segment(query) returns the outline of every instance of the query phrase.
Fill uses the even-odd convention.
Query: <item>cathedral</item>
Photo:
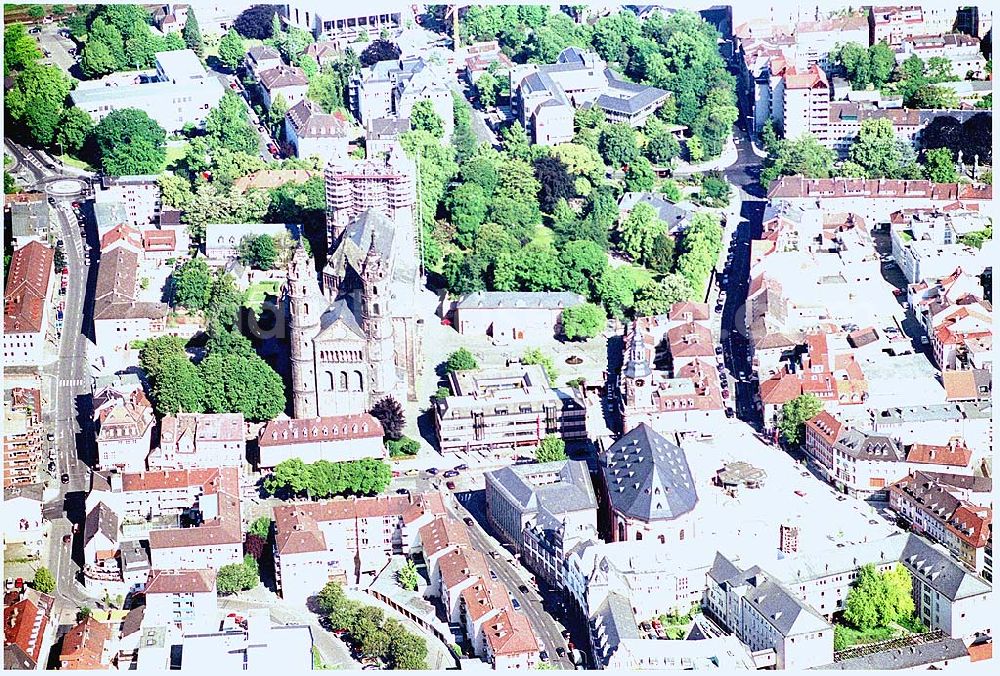
[[[289,266],[285,294],[290,317],[293,412],[296,419],[362,413],[386,395],[416,400],[416,377],[421,367],[422,320],[417,317],[414,301],[421,288],[422,275],[416,225],[415,167],[398,146],[385,158],[331,161],[325,171],[329,254],[320,285],[314,264],[300,244]]]

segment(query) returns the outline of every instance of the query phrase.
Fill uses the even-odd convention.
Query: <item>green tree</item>
[[[267,234],[260,235],[246,235],[241,239],[238,249],[238,256],[241,263],[251,266],[260,270],[273,270],[277,261],[278,253],[277,246],[273,237]]]
[[[150,380],[154,382],[166,369],[169,359],[174,356],[185,357],[184,346],[186,341],[176,336],[165,335],[145,340],[140,351],[140,365]]]
[[[966,245],[980,250],[986,242],[992,239],[992,226],[988,225],[985,229],[965,234],[960,237],[960,242]]]
[[[370,657],[381,658],[389,652],[390,638],[384,628],[385,620],[383,610],[373,606],[362,606],[355,615],[353,625],[350,631],[353,641],[363,655]]]
[[[497,97],[500,87],[500,83],[496,77],[490,72],[484,72],[475,82],[475,89],[479,98],[480,104],[485,108],[491,108],[496,105]]]
[[[419,576],[415,564],[411,561],[407,561],[404,567],[397,572],[397,581],[404,590],[416,592],[417,591],[419,580]]]
[[[413,107],[410,116],[411,129],[418,131],[424,131],[430,134],[436,138],[442,138],[444,134],[444,122],[434,109],[432,102],[426,99],[417,102]]]
[[[172,174],[163,174],[159,177],[158,182],[161,192],[161,199],[164,206],[182,210],[186,210],[194,198],[194,194],[191,188],[190,182],[183,178]]]
[[[713,171],[707,173],[703,176],[700,194],[701,198],[708,206],[721,207],[725,206],[728,202],[731,191],[730,185],[721,172]]]
[[[56,136],[57,143],[61,144],[63,150],[73,153],[78,153],[84,146],[94,129],[94,123],[89,114],[76,106],[72,106],[65,111]]]
[[[48,568],[42,566],[37,569],[32,582],[31,587],[40,592],[46,594],[51,594],[55,589],[56,585],[56,581],[53,575]]]
[[[597,284],[609,264],[605,250],[595,242],[587,240],[571,240],[564,244],[559,256],[563,273],[563,286],[568,290],[593,298],[597,298]]]
[[[649,160],[642,156],[638,157],[629,164],[625,177],[625,189],[628,191],[641,192],[650,190],[655,186],[656,175]]]
[[[280,136],[284,123],[284,119],[289,107],[286,99],[283,94],[279,93],[274,96],[266,116],[270,127],[276,136]]]
[[[116,71],[119,67],[119,60],[113,51],[114,47],[102,40],[95,39],[87,43],[80,61],[80,65],[83,72],[88,78],[98,78]]]
[[[250,565],[245,561],[243,563],[229,564],[219,567],[217,577],[217,592],[224,595],[252,589],[259,585],[260,581],[256,563],[251,558]]]
[[[35,63],[43,56],[35,41],[27,32],[23,23],[13,23],[6,26],[4,30],[4,75],[8,76],[13,71],[21,70],[30,64]]]
[[[636,316],[653,316],[666,313],[674,303],[691,300],[696,295],[689,282],[683,275],[675,273],[666,274],[660,281],[651,281],[636,290],[634,308]]]
[[[591,303],[584,303],[565,309],[562,314],[562,330],[567,339],[572,340],[592,338],[600,333],[606,325],[607,316],[602,307]]]
[[[192,310],[204,310],[209,306],[212,283],[211,271],[204,259],[199,257],[188,260],[174,271],[171,276],[173,281],[174,295],[174,302],[179,305]]]
[[[389,451],[391,457],[414,456],[420,453],[420,442],[410,437],[403,436],[399,439],[390,439],[386,440],[386,447]],[[448,388],[443,387],[438,389],[438,391],[435,396],[440,399],[450,395]]]
[[[102,169],[108,174],[117,176],[124,175],[157,174],[162,168],[165,161],[165,131],[143,111],[129,108],[113,111],[101,120],[94,130],[94,137],[100,158]]]
[[[498,183],[492,198],[489,220],[506,226],[512,234],[523,242],[531,239],[537,225],[542,221],[537,196],[541,188],[540,183],[536,177],[533,166],[528,162],[512,157],[503,160],[498,170]]]
[[[761,184],[767,188],[773,180],[786,175],[799,175],[809,178],[828,178],[832,174],[835,157],[833,151],[820,144],[818,140],[810,134],[806,134],[796,139],[785,139],[778,142],[777,151],[768,156],[761,174]]]
[[[256,422],[273,419],[286,408],[283,380],[265,361],[255,354],[250,356],[214,353],[209,355],[198,365],[198,373],[204,384],[203,400],[205,409],[214,413],[241,413],[249,421]]]
[[[803,438],[804,428],[804,423],[823,411],[823,402],[813,394],[803,394],[782,405],[780,420],[778,427],[784,437],[790,444],[798,445]]]
[[[470,370],[478,368],[478,363],[472,353],[463,347],[458,349],[449,356],[446,362],[446,372],[450,373],[465,370]]]
[[[177,51],[186,49],[186,45],[181,35],[175,32],[171,32],[166,35],[163,40],[163,51]]]
[[[674,266],[674,254],[675,244],[673,236],[665,231],[654,238],[650,249],[646,254],[644,258],[644,264],[653,271],[663,274],[670,272]]]
[[[389,620],[386,624],[386,630],[390,638],[388,654],[391,668],[397,670],[428,670],[428,665],[426,660],[428,652],[426,642],[424,638],[407,631],[396,620]]]
[[[43,18],[45,15],[45,8],[41,5],[36,4],[28,6],[27,13],[30,18],[37,20]]]
[[[160,415],[173,415],[179,412],[204,413],[204,384],[199,374],[198,368],[188,359],[187,354],[181,353],[166,356],[162,363],[162,370],[153,382],[152,393],[156,411]]]
[[[950,150],[946,148],[933,148],[925,151],[924,164],[928,179],[936,183],[957,183],[959,178]]]
[[[406,423],[404,410],[401,404],[392,396],[386,396],[374,404],[370,412],[381,423],[387,439],[396,440],[402,438]]]
[[[6,109],[12,120],[20,124],[35,142],[42,146],[50,147],[55,137],[58,126],[63,117],[65,108],[64,104],[72,86],[69,78],[56,67],[37,63],[27,63],[15,78],[13,87],[5,93],[5,101]]]
[[[540,188],[538,194],[539,205],[544,212],[551,213],[560,199],[569,199],[575,196],[575,184],[566,167],[558,158],[547,156],[536,159],[533,164],[534,170]]]
[[[862,124],[857,139],[850,147],[849,156],[851,161],[864,168],[869,178],[899,178],[903,170],[903,155],[901,143],[897,140],[892,122],[886,118],[864,120]]]
[[[540,442],[536,450],[535,454],[537,462],[542,463],[553,462],[567,460],[566,447],[565,441],[560,436],[545,436]]]
[[[245,47],[242,39],[234,28],[230,28],[220,41],[218,51],[219,55],[219,59],[224,66],[232,71],[236,71],[242,62],[245,54]]]
[[[770,154],[776,154],[779,147],[779,140],[775,128],[775,124],[773,119],[769,117],[764,124],[761,133],[761,142],[764,150]]]
[[[254,520],[250,525],[248,529],[248,533],[265,539],[269,537],[271,526],[273,521],[270,517],[262,516]]]
[[[634,273],[625,266],[614,268],[609,268],[601,277],[598,283],[598,296],[610,316],[619,319],[624,319],[628,311],[635,305],[635,293],[640,286],[636,281]]]
[[[699,136],[695,135],[688,139],[686,146],[687,147],[688,157],[689,161],[695,163],[699,162],[705,159],[706,153],[702,140]]]
[[[201,58],[204,52],[204,47],[200,29],[193,7],[189,7],[185,24],[182,30],[182,36],[188,49],[193,50]]]
[[[249,121],[246,106],[239,96],[231,90],[227,90],[223,95],[217,106],[212,109],[207,116],[205,129],[210,142],[210,152],[215,155],[220,147],[236,152],[246,153],[256,157],[258,153],[257,135]]]
[[[353,624],[355,615],[360,606],[357,602],[346,597],[340,583],[330,580],[320,591],[317,595],[317,604],[321,611],[328,616],[334,629],[349,630]]]
[[[457,231],[456,240],[459,245],[465,248],[471,248],[480,225],[484,222],[489,206],[485,192],[478,184],[471,182],[461,182],[451,192],[449,199],[451,216]]]
[[[599,151],[606,164],[614,168],[620,168],[633,162],[639,155],[635,130],[626,123],[617,123],[606,126],[601,133],[599,144]]]
[[[958,98],[954,91],[945,87],[937,85],[928,84],[922,86],[915,91],[910,101],[906,102],[910,107],[922,109],[948,109],[957,108],[959,103]]]
[[[642,152],[653,163],[659,165],[669,165],[670,161],[680,155],[680,145],[677,139],[664,123],[654,117],[646,123],[645,132],[647,140]]]
[[[520,358],[521,365],[541,365],[545,371],[546,375],[551,383],[555,383],[558,375],[553,358],[551,356],[544,353],[538,348],[532,348],[525,351]]]
[[[667,233],[668,227],[664,221],[660,220],[656,211],[651,205],[645,202],[639,202],[633,208],[626,219],[622,223],[619,229],[622,250],[635,260],[645,263],[652,252],[657,238]]]

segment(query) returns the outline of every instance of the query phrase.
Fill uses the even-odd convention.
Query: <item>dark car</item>
[[[543,662],[548,662],[549,660],[549,656],[547,652],[548,651],[543,650],[539,652],[539,659]]]
[[[878,521],[874,519],[871,519],[867,522],[871,525],[878,525],[879,522]]]
[[[447,481],[446,484],[447,489],[453,491],[456,489],[456,484],[452,481]]]
[[[521,606],[517,599],[515,598],[511,598],[512,606],[514,610],[520,610]]]
[[[55,463],[53,462],[49,462],[48,465],[48,471],[50,472],[54,472],[55,468]]]
[[[725,413],[725,414],[727,418],[731,418],[735,417],[735,413],[732,407],[727,407]]]
[[[566,653],[565,649],[561,647],[557,647],[556,652],[557,656],[561,658],[565,657]]]
[[[69,474],[64,472],[61,476],[61,483],[64,484],[68,484],[70,480]]]
[[[723,353],[723,348],[721,345],[717,345],[715,349],[715,354],[718,355],[722,355]]]
[[[396,493],[401,495],[405,495],[409,494],[409,490],[405,488],[400,488],[396,490]]]
[[[67,534],[63,536],[62,541],[65,544],[70,544],[72,540],[72,538],[71,534]]]
[[[438,469],[433,467],[426,469],[426,473],[433,476],[437,475],[438,471]]]
[[[465,517],[464,516],[463,521],[467,526],[472,526],[474,522],[472,518],[470,517]]]
[[[468,465],[464,464],[461,464],[453,468],[457,471],[463,471],[468,470]]]
[[[730,394],[730,392],[727,387],[722,390],[722,396],[725,398],[729,398]]]
[[[499,579],[498,578],[494,570],[490,569],[489,574],[490,572],[491,579],[495,581]]]
[[[525,594],[529,592],[529,590],[527,586],[523,584],[520,584],[518,588],[520,592],[525,593]]]
[[[714,309],[715,314],[721,314],[723,310],[723,305],[719,304],[717,304]]]
[[[846,501],[847,499],[848,498],[844,495],[838,495],[837,498],[838,501]]]
[[[455,477],[459,475],[459,472],[455,470],[448,470],[443,473],[444,478],[451,478]]]

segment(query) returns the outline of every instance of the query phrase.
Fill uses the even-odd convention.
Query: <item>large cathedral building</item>
[[[305,418],[363,413],[385,395],[416,400],[416,379],[421,366],[422,321],[417,315],[414,302],[422,281],[416,223],[415,166],[397,145],[386,158],[331,161],[325,172],[329,253],[320,284],[314,264],[301,245],[290,263],[285,293],[290,315],[291,358],[294,418]]]

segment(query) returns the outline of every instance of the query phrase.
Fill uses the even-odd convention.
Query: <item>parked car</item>
[[[517,599],[512,597],[511,599],[514,610],[520,610],[521,606]]]
[[[725,411],[725,414],[727,418],[731,418],[735,417],[735,413],[732,407],[727,407]]]
[[[529,593],[529,590],[527,586],[523,584],[520,584],[518,588],[520,592],[525,593],[525,594]]]
[[[715,349],[715,354],[718,355],[722,355],[723,353],[723,348],[721,345],[717,345]]]
[[[457,465],[454,469],[457,471],[463,471],[468,470],[468,465],[464,464],[459,464],[461,465]]]
[[[60,479],[62,484],[68,484],[70,480],[70,478],[68,473],[63,473]]]
[[[871,525],[878,525],[879,522],[875,519],[871,519],[867,522]]]
[[[923,335],[920,337],[920,341],[922,345],[927,345],[929,344],[929,340],[927,335]]]
[[[474,522],[472,518],[470,517],[465,517],[464,516],[463,521],[467,526],[473,526]]]
[[[563,658],[565,657],[566,653],[565,649],[563,647],[559,647],[556,649],[556,653],[558,657]]]
[[[723,388],[722,392],[722,396],[725,398],[729,398],[730,394],[730,392],[728,388]]]
[[[794,494],[800,497],[805,497],[806,493],[800,490],[796,490],[795,492],[794,490]]]
[[[436,476],[438,473],[438,469],[434,467],[433,467],[426,469],[426,473],[432,476]]]
[[[397,471],[398,470],[393,470],[391,473],[392,478],[398,478],[401,476],[401,472]]]
[[[837,500],[840,501],[846,501],[847,499],[847,497],[846,496],[841,494],[837,496]]]
[[[70,544],[72,540],[72,536],[71,534],[67,534],[63,536],[62,541],[65,544]]]
[[[419,474],[419,470],[415,469],[410,469],[405,472],[405,476],[416,476]]]
[[[456,490],[456,486],[454,482],[449,480],[446,484],[447,489],[452,491]]]
[[[539,652],[539,659],[543,662],[548,662],[549,660],[549,656],[547,652],[548,651],[543,650]]]
[[[495,581],[499,579],[498,578],[495,572],[491,568],[489,572],[490,573],[491,579]]]
[[[443,473],[444,478],[450,478],[455,477],[459,475],[459,472],[455,470],[448,470]]]
[[[229,86],[230,86],[231,89],[235,90],[239,90],[240,86],[237,82],[231,82]]]
[[[396,490],[396,493],[400,495],[408,495],[410,491],[406,488],[400,488]]]

